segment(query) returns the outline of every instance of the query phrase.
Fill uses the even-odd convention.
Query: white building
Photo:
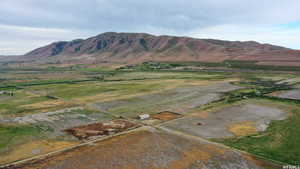
[[[144,114],[140,115],[137,117],[141,120],[147,119],[151,117],[150,116],[149,114]]]

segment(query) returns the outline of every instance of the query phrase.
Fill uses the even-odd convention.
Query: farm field
[[[244,154],[232,151],[226,148],[214,145],[195,139],[157,130],[150,128],[143,128],[143,129],[109,139],[101,142],[97,142],[92,145],[81,147],[77,149],[63,153],[57,156],[51,157],[38,162],[33,162],[29,165],[20,166],[21,168],[28,169],[38,168],[45,169],[68,169],[75,168],[79,169],[90,168],[95,168],[99,167],[108,169],[121,168],[119,169],[132,168],[147,168],[151,169],[160,168],[170,168],[174,169],[207,167],[208,168],[241,168],[248,169],[264,167],[265,168],[281,168],[278,166],[269,164],[265,162]]]
[[[0,164],[5,168],[74,168],[78,159],[90,161],[89,166],[76,166],[80,168],[91,168],[101,165],[106,168],[196,168],[200,166],[210,168],[264,168],[268,169],[277,168],[284,164],[300,165],[300,137],[298,137],[300,110],[297,95],[300,80],[296,73],[272,73],[264,74],[252,72],[245,73],[195,70],[191,71],[163,70],[150,71],[130,70],[132,71],[93,67],[95,68],[40,68],[36,70],[5,70],[0,75]],[[149,114],[149,118],[144,120],[138,119],[138,115]],[[5,166],[21,160],[27,161],[13,165]],[[39,156],[42,160],[25,160]],[[282,94],[291,95],[296,97],[283,97]],[[48,152],[55,154],[45,156]],[[50,161],[60,161],[55,163]],[[112,167],[113,163],[117,166]]]

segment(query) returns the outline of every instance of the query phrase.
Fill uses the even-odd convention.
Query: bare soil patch
[[[164,121],[168,121],[173,120],[178,118],[183,117],[183,115],[176,113],[168,111],[164,111],[156,114],[151,115],[151,119],[152,118]]]
[[[124,120],[116,120],[112,121],[104,123],[97,123],[81,126],[76,127],[68,129],[67,129],[64,131],[72,135],[81,140],[84,139],[88,139],[95,136],[110,135],[124,131],[128,130],[130,128],[138,127],[138,125],[128,121]]]
[[[278,97],[283,98],[289,99],[300,100],[300,89],[294,89],[296,90],[292,90],[280,93],[279,95],[278,93]]]

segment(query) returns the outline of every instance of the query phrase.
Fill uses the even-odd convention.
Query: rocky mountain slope
[[[141,33],[120,33],[108,32],[86,39],[80,39],[69,41],[56,42],[46,46],[34,50],[22,56],[22,59],[29,61],[37,60],[46,61],[78,62],[126,62],[139,62],[151,60],[154,61],[193,61],[216,62],[220,62],[226,60],[254,60],[259,61],[263,64],[274,63],[279,62],[288,64],[298,62],[300,63],[300,51],[272,45],[268,44],[263,44],[253,41],[247,41],[243,42],[237,41],[228,41],[208,39],[198,39],[186,37],[164,36],[157,36]]]

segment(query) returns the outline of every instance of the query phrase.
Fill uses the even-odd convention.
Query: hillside
[[[123,62],[127,63],[147,61],[149,60],[158,61],[192,61],[215,62],[221,62],[225,60],[253,60],[260,61],[259,64],[267,64],[300,65],[300,51],[293,50],[286,48],[267,44],[263,44],[253,41],[247,41],[243,42],[237,41],[228,41],[208,39],[198,39],[186,37],[164,36],[156,36],[148,34],[138,33],[120,33],[108,32],[86,39],[79,39],[71,41],[66,41],[56,42],[51,44],[34,50],[22,56],[22,60],[33,61],[51,61],[74,62],[87,63],[110,62]]]
[[[23,58],[21,57],[23,56],[12,55],[8,56],[4,55],[0,55],[0,62],[4,62],[11,61],[19,60],[19,57]]]

